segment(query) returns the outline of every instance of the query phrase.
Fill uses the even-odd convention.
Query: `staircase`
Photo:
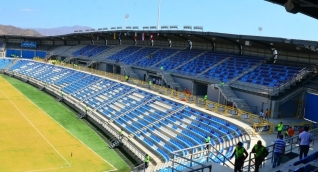
[[[231,83],[243,76],[248,73],[252,71],[258,67],[262,64],[263,64],[263,62],[259,62],[261,63],[258,63],[252,66],[247,70],[241,73],[237,76],[231,79],[228,83]]]
[[[4,68],[4,71],[10,70],[8,69],[17,63],[19,61],[20,60],[16,58],[12,61],[14,62]]]
[[[174,56],[179,53],[180,53],[180,51],[176,51],[175,53],[170,55],[170,56],[164,58],[156,63],[149,67],[147,68],[153,68],[157,65],[166,60]]]
[[[117,46],[113,46],[107,50],[97,55],[92,58],[93,61],[103,61],[107,59],[109,57],[130,46],[126,45],[119,45]]]
[[[132,66],[127,65],[123,65],[121,66],[124,70],[126,75],[128,75],[132,78],[139,79],[137,80],[141,79],[139,77],[134,71],[131,67]]]
[[[146,58],[149,58],[146,56],[142,58],[141,59],[136,61],[131,64],[132,65],[134,65],[143,60]],[[163,49],[161,48],[151,53],[153,55],[159,51],[160,51]]]
[[[63,99],[63,97],[59,96],[56,100],[57,102],[61,102]]]
[[[252,113],[252,111],[249,106],[246,102],[245,100],[241,99],[239,99],[233,91],[230,86],[226,85],[222,86],[218,85],[216,87],[218,88],[221,93],[225,98],[228,101],[233,102],[234,106],[241,110],[243,110],[243,111]]]
[[[97,62],[93,60],[91,61],[87,64],[87,67],[89,67],[93,64]]]
[[[74,46],[66,51],[61,53],[60,56],[63,56],[68,57],[63,61],[65,62],[67,62],[65,63],[69,62],[71,59],[76,58],[71,54],[78,50],[86,46],[87,45],[78,45]]]
[[[305,87],[318,90],[318,76],[317,78],[318,75],[316,74],[314,74],[314,78],[313,76],[306,84]]]
[[[53,55],[59,55],[64,52],[72,48],[72,46],[61,46],[59,47],[58,47],[50,51],[50,54]]]
[[[190,60],[186,61],[183,63],[179,65],[170,71],[172,72],[181,67],[187,64],[201,56],[207,52],[205,51],[191,58]]]
[[[179,83],[175,82],[171,75],[171,73],[165,72],[161,73],[160,73],[162,77],[162,79],[167,83],[165,84],[172,86],[170,87],[179,91],[182,91],[183,89],[181,85]]]
[[[202,73],[197,74],[197,76],[199,76],[203,74],[217,66],[222,63],[231,58],[232,57],[229,57],[225,58],[217,63],[208,68],[201,72]]]

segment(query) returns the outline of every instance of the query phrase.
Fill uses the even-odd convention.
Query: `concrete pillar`
[[[197,86],[194,82],[193,80],[192,82],[192,86],[191,91],[192,95],[196,95]]]
[[[274,119],[278,118],[279,112],[279,101],[271,101],[272,105],[271,103],[271,109],[270,110],[271,112],[270,117],[272,118],[276,118]]]

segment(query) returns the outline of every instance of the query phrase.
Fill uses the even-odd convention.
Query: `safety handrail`
[[[285,154],[288,153],[293,152],[293,150],[299,148],[298,140],[298,136],[296,136],[283,140],[286,142],[287,146],[285,148]],[[273,147],[274,149],[274,144],[273,144],[266,147],[268,150],[269,154],[270,155],[266,157],[265,160],[270,160],[271,164],[273,161],[274,155],[273,157],[274,152]],[[253,168],[251,163],[255,161],[255,157],[252,158],[251,153],[249,159],[244,162],[248,162],[248,165],[243,167],[245,169],[247,169],[247,172],[250,172],[251,168]],[[318,128],[310,131],[308,132],[313,135],[313,139],[312,144],[314,144],[315,140],[318,140]]]

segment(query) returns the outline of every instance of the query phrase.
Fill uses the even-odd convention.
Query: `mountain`
[[[81,26],[75,25],[77,26],[68,26],[53,28],[45,29],[47,28],[34,28],[34,30],[35,30],[41,34],[45,36],[49,36],[62,35],[72,33],[76,30],[81,30],[85,31],[87,29],[93,29],[90,27],[85,26]]]
[[[33,29],[24,29],[13,26],[7,25],[0,25],[0,35],[6,35],[4,34],[11,35],[17,35],[34,36],[42,36],[42,35]]]

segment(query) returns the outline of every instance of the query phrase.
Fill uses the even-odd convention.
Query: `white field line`
[[[15,104],[1,89],[0,90],[11,103],[20,113],[30,124],[42,137],[58,154],[70,167],[72,166],[60,152],[53,146],[49,140],[47,140],[47,139],[36,127],[25,115]]]
[[[15,89],[31,102],[39,109],[54,121],[61,127],[65,130],[76,139],[84,145],[90,150],[104,161],[109,164],[112,168],[113,168],[115,169],[110,171],[115,171],[119,169],[116,168],[110,163],[98,154],[88,146],[79,139],[64,127],[53,118],[49,115],[42,109],[27,97],[10,83],[6,80],[4,78],[5,82],[9,83],[14,89]],[[98,136],[100,137],[99,134]]]
[[[72,166],[63,167],[63,166],[59,168],[49,168],[45,169],[33,170],[25,171],[28,172],[35,172],[46,171],[57,170],[66,168],[70,168]]]

